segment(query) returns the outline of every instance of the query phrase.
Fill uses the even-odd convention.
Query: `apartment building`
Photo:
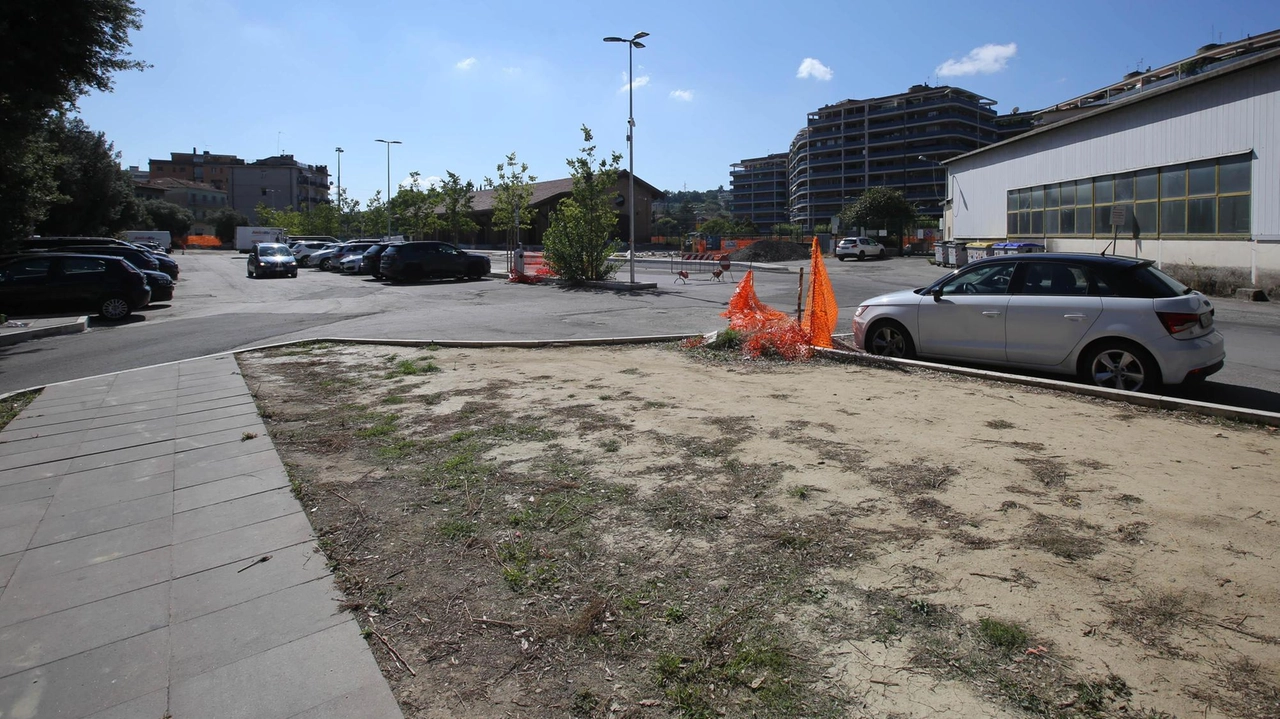
[[[731,165],[730,175],[731,185],[728,209],[735,220],[747,219],[752,221],[761,232],[769,232],[774,225],[789,222],[788,205],[788,153],[776,153],[762,157],[745,159]]]
[[[923,217],[942,218],[946,189],[946,172],[941,162],[1022,133],[1031,127],[1031,113],[999,117],[994,109],[995,101],[957,87],[917,85],[900,94],[863,100],[850,99],[809,112],[806,125],[793,138],[788,155],[788,182],[790,221],[809,229],[828,222],[845,205],[853,202],[869,187],[899,188]]]
[[[195,147],[191,153],[170,153],[170,160],[154,159],[149,160],[149,179],[176,179],[204,183],[224,192],[230,190],[230,180],[231,168],[244,165],[246,161],[234,155],[211,154],[207,151],[198,154]]]
[[[214,227],[210,219],[214,213],[228,206],[227,192],[207,183],[170,177],[160,177],[152,180],[145,185],[149,188],[162,188],[164,192],[164,200],[183,207],[190,211],[194,220],[190,234],[214,234]]]
[[[329,203],[329,177],[326,165],[311,165],[299,162],[291,154],[283,154],[236,166],[230,168],[230,198],[233,207],[250,218],[251,222],[257,222],[256,208],[260,203],[272,209],[285,209],[291,207],[298,210],[307,211],[320,204]]]

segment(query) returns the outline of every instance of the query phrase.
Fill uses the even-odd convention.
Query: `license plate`
[[[1199,316],[1199,322],[1202,327],[1206,328],[1212,325],[1213,321],[1213,316],[1209,313],[1204,313]]]

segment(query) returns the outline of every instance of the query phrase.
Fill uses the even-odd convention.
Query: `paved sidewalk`
[[[49,388],[0,434],[0,717],[127,719],[394,717],[402,716],[353,618],[337,609],[338,596],[303,509],[290,493],[288,479],[233,358],[227,356],[123,373]]]
[[[34,339],[66,334],[75,334],[86,331],[88,324],[88,316],[73,316],[69,317],[51,317],[28,319],[14,319],[11,323],[0,323],[0,347],[9,346]]]

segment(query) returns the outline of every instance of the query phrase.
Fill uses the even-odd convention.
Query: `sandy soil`
[[[344,589],[407,716],[828,716],[909,717],[1119,716],[1280,717],[1280,471],[1274,430],[945,375],[818,362],[794,365],[735,361],[670,346],[477,350],[315,346],[241,356],[241,363]],[[735,650],[767,636],[774,664]],[[451,447],[478,441],[467,469]]]

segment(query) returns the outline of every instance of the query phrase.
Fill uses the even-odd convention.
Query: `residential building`
[[[183,207],[190,211],[195,220],[189,234],[199,234],[210,235],[214,234],[214,226],[209,220],[212,214],[229,206],[227,192],[217,188],[210,184],[175,178],[165,177],[149,181],[148,187],[164,188],[165,192],[164,200]]]
[[[138,166],[129,166],[127,171],[131,178],[135,182],[147,182],[150,177],[149,171],[140,169]]]
[[[537,214],[532,227],[522,231],[521,241],[527,245],[540,245],[549,225],[549,215],[563,199],[571,196],[573,187],[572,177],[532,183],[533,193],[530,200],[530,207]],[[502,246],[506,244],[506,233],[492,229],[494,190],[481,190],[472,195],[472,218],[481,227],[474,237],[461,240],[465,244]],[[637,242],[647,241],[652,235],[653,202],[666,196],[664,192],[637,177],[635,181],[636,199],[635,221]],[[618,236],[624,243],[629,242],[629,229],[630,217],[628,208],[630,187],[628,171],[622,170],[615,188],[617,199],[615,206],[618,210]],[[443,215],[443,210],[438,208],[437,215]]]
[[[165,200],[169,188],[163,185],[157,185],[145,180],[133,179],[133,186],[134,195],[140,199],[145,200]]]
[[[1129,76],[1118,83],[1037,112],[1038,127],[1012,138],[950,159],[945,225],[947,238],[1032,241],[1057,251],[1102,251],[1116,238],[1114,252],[1170,262],[1192,262],[1203,265],[1276,268],[1280,262],[1280,183],[1280,31],[1227,44],[1206,46],[1190,58]]]
[[[768,233],[774,225],[789,222],[788,207],[788,153],[776,153],[762,157],[745,159],[732,165],[730,175],[731,185],[728,209],[735,220],[751,220],[760,232]]]
[[[221,191],[229,191],[231,168],[244,165],[245,161],[234,155],[226,155],[212,154],[207,151],[199,154],[194,147],[191,153],[170,153],[170,160],[149,159],[149,179],[170,178],[206,183]]]
[[[1030,128],[1030,115],[998,123],[994,101],[958,87],[914,85],[905,93],[862,100],[850,99],[809,112],[806,126],[793,138],[788,155],[788,181],[790,221],[809,229],[829,222],[845,205],[853,202],[869,187],[899,188],[923,217],[941,217],[946,185],[942,161],[997,142],[1002,134],[1011,135]]]
[[[326,165],[311,165],[298,162],[290,153],[255,161],[251,163],[229,167],[230,190],[230,202],[235,209],[249,217],[251,222],[258,223],[256,208],[260,203],[272,209],[292,208],[305,211],[330,202],[328,171]]]

